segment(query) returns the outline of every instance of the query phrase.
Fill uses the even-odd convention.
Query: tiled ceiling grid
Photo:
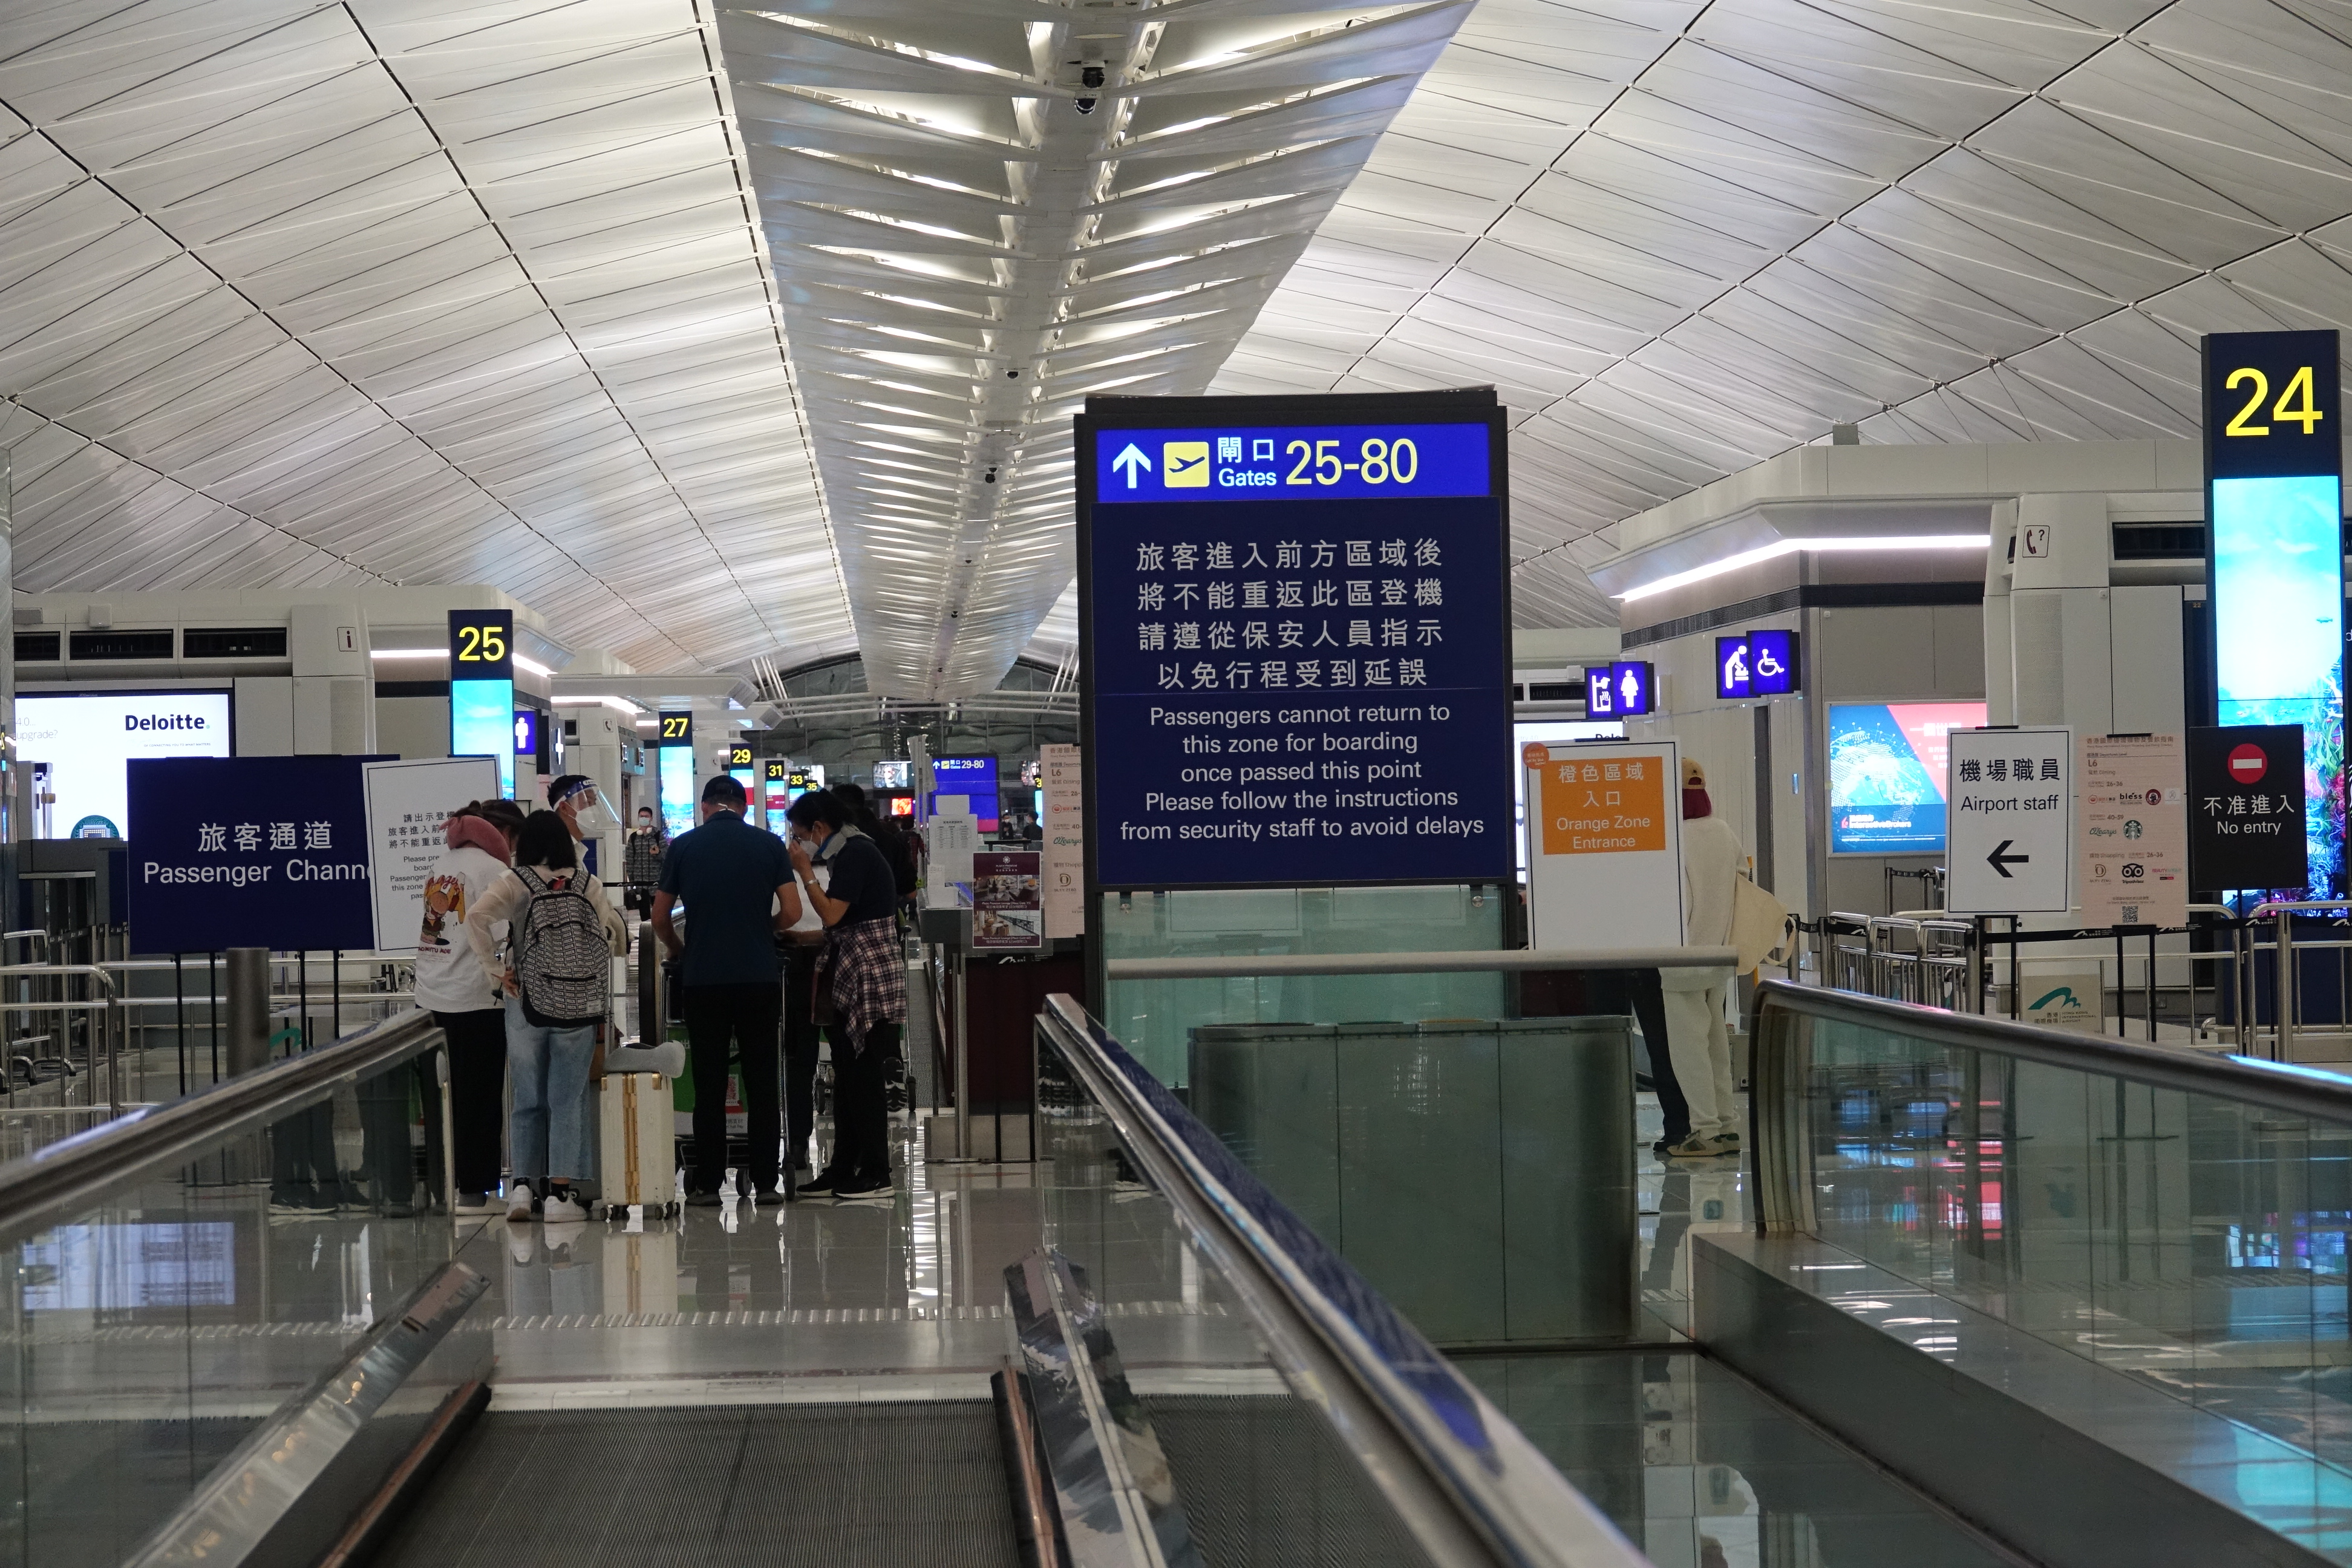
[[[287,587],[333,583],[491,583],[543,612],[564,641],[612,649],[644,668],[731,663],[765,652],[801,659],[848,650],[854,637],[707,29],[690,0],[499,3],[73,2],[15,6],[0,16],[0,436],[12,458],[17,588]]]
[[[2352,10],[2323,0],[1978,0],[1941,5],[1906,0],[1483,0],[1216,379],[1218,392],[1380,390],[1494,382],[1513,410],[1515,617],[1523,625],[1616,624],[1581,568],[1611,553],[1619,520],[1853,421],[1880,442],[2187,437],[2199,431],[2196,336],[2204,331],[2352,324]]]
[[[1073,575],[1070,420],[1088,393],[1188,394],[1202,392],[1468,10],[1468,0],[1426,0],[1313,11],[1271,0],[791,0],[777,5],[741,0],[719,15],[725,56],[872,689],[908,699],[951,697],[991,689],[1024,645],[1052,661]]]

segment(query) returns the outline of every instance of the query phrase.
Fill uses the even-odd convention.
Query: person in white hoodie
[[[1743,1142],[1738,1125],[1726,1015],[1727,994],[1735,976],[1728,969],[1669,968],[1659,971],[1673,1071],[1689,1105],[1690,1132],[1666,1152],[1668,1158],[1707,1158],[1738,1153]],[[1694,760],[1683,762],[1682,841],[1685,901],[1685,946],[1719,947],[1731,945],[1736,879],[1747,865],[1748,857],[1733,828],[1714,815],[1702,768]]]
[[[446,850],[427,879],[415,969],[416,1004],[433,1012],[449,1044],[457,1213],[489,1214],[499,1184],[507,1040],[499,978],[469,939],[469,918],[491,887],[507,875],[524,813],[511,801],[471,802],[447,817],[444,829]],[[425,1117],[428,1147],[436,1150],[441,1140],[439,1117]],[[488,931],[492,952],[505,942],[505,921],[498,921]]]

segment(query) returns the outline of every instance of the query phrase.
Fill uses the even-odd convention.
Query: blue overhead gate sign
[[[1490,393],[1307,399],[1093,399],[1078,422],[1080,581],[1090,883],[1097,889],[1499,881],[1514,875],[1504,426]]]

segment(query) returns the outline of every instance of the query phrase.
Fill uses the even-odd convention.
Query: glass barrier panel
[[[15,1352],[0,1373],[7,1455],[0,1466],[0,1564],[62,1568],[112,1568],[186,1501],[195,1485],[288,1399],[340,1363],[355,1339],[452,1257],[450,1220],[421,1212],[418,1069],[413,1061],[301,1110],[175,1171],[126,1184],[104,1202],[9,1245],[5,1325]]]
[[[1504,903],[1500,889],[1467,885],[1104,893],[1097,911],[1108,959],[1492,951],[1503,946]],[[1504,1016],[1504,979],[1498,973],[1418,974],[1112,981],[1107,985],[1104,1026],[1164,1083],[1178,1087],[1187,1082],[1187,1031],[1196,1026],[1282,1022],[1337,1023],[1440,1018],[1495,1018]]]
[[[2352,1228],[2352,1126],[2097,1071],[1912,1037],[1894,1029],[1813,1017],[1793,1021],[1810,1034],[1810,1067],[1803,1112],[1814,1234],[1876,1265],[2057,1346],[2326,1462],[2330,1474],[2270,1478],[2308,1503],[2338,1510],[2352,1500],[2352,1341],[2347,1341],[2347,1236]]]
[[[1046,1241],[1068,1258],[1102,1306],[1119,1355],[1151,1422],[1202,1562],[1230,1566],[1343,1563],[1374,1568],[1423,1568],[1430,1560],[1360,1463],[1312,1404],[1297,1396],[1271,1358],[1246,1310],[1215,1267],[1197,1251],[1165,1198],[1144,1183],[1108,1116],[1041,1038],[1038,1170]]]

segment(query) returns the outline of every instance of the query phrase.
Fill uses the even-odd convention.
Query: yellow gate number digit
[[[2315,406],[2314,368],[2308,365],[2297,368],[2270,411],[2269,417],[2279,424],[2300,423],[2306,437],[2325,416]],[[2242,384],[2252,383],[2252,395],[2225,426],[2225,436],[2265,436],[2271,433],[2271,426],[2248,424],[2250,418],[2256,416],[2270,390],[2266,374],[2252,367],[2242,367],[2231,372],[2225,381],[2225,389],[2234,391]]]

